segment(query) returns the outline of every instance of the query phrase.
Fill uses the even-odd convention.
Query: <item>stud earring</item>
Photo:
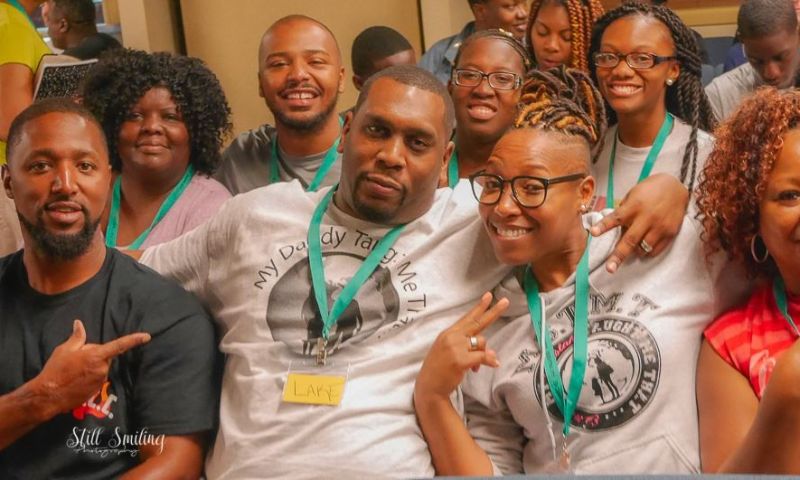
[[[584,204],[582,204],[580,208],[580,212],[583,213],[587,213],[588,209],[586,205]]]
[[[674,84],[675,80],[670,78],[666,80],[666,85],[668,86],[672,86]]]

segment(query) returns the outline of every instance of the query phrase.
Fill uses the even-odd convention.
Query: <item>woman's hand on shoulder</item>
[[[669,247],[679,232],[688,206],[689,192],[681,182],[670,174],[653,174],[630,190],[618,207],[591,228],[592,235],[598,236],[621,225],[623,233],[614,250],[607,261],[606,269],[613,274],[631,255],[648,256],[657,256]]]

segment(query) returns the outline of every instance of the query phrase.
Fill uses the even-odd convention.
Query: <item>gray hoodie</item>
[[[698,431],[695,392],[695,369],[704,327],[738,297],[743,285],[727,288],[718,282],[721,262],[706,263],[697,223],[686,217],[680,233],[668,251],[653,259],[629,261],[612,276],[603,267],[621,233],[618,229],[592,240],[590,251],[589,341],[585,379],[566,445],[575,473],[610,474],[699,473]],[[468,428],[502,473],[540,473],[554,470],[561,447],[562,415],[554,403],[543,373],[540,351],[535,340],[524,293],[514,275],[509,277],[500,285],[498,294],[511,300],[508,317],[499,320],[486,331],[489,346],[497,351],[501,367],[494,369],[485,367],[467,375],[463,388]],[[572,365],[574,273],[562,287],[541,295],[545,312],[545,328],[550,332],[564,384],[568,386]],[[587,223],[596,222],[600,214],[586,216]],[[727,275],[736,284],[744,276]]]

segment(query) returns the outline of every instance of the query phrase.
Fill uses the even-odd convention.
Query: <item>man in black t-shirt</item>
[[[0,479],[111,478],[127,473],[162,478],[200,476],[208,435],[215,427],[219,369],[212,324],[202,307],[184,290],[113,249],[107,249],[97,227],[108,198],[111,172],[101,127],[87,110],[64,99],[40,102],[23,111],[11,125],[2,177],[6,195],[15,199],[23,233],[24,249],[0,260]]]
[[[42,6],[42,17],[48,29],[48,34],[54,47],[63,50],[63,54],[83,60],[98,58],[104,51],[123,47],[118,40],[107,34],[98,32],[96,24],[96,15],[94,2],[90,0],[47,0]]]

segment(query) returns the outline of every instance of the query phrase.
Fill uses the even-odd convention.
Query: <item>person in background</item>
[[[515,117],[526,73],[530,67],[530,62],[524,48],[509,33],[496,29],[489,29],[476,32],[464,41],[455,59],[454,68],[448,87],[456,112],[455,148],[448,164],[447,177],[440,182],[441,186],[455,187],[460,178],[466,178],[483,168],[496,142],[512,124]]]
[[[138,249],[165,242],[193,229],[211,217],[231,195],[224,186],[209,177],[221,162],[220,150],[226,135],[230,130],[230,110],[223,91],[215,75],[197,58],[160,53],[152,54],[135,50],[121,50],[116,54],[105,58],[92,69],[84,80],[82,94],[84,103],[100,120],[108,140],[112,167],[116,174],[108,211],[103,223],[107,245],[111,247]]]
[[[89,110],[64,98],[40,101],[24,110],[12,123],[8,139],[8,163],[1,168],[5,193],[14,198],[23,230],[25,249],[0,259],[0,408],[0,476],[4,478],[44,479],[68,476],[82,479],[199,478],[210,434],[216,426],[220,363],[211,319],[197,300],[173,283],[140,266],[116,249],[106,247],[98,226],[110,192],[111,166],[102,128]]]
[[[798,31],[798,17],[792,0],[745,0],[740,7],[737,21],[738,33],[748,62],[716,78],[705,88],[715,118],[719,121],[726,119],[737,107],[742,100],[753,93],[758,87],[764,85],[782,89],[792,88],[798,86],[798,71],[800,71],[800,31]]]
[[[356,90],[360,91],[367,79],[372,75],[385,68],[396,65],[413,65],[417,62],[415,53],[412,46],[402,34],[392,28],[384,26],[372,26],[359,33],[353,42],[351,52],[351,59],[353,75],[352,80]]]
[[[744,47],[740,40],[738,31],[734,39],[734,43],[729,50],[725,60],[723,72],[727,72],[747,62],[747,58],[744,51]],[[798,22],[800,23],[800,0],[793,0],[794,8],[798,18]]]
[[[627,3],[606,13],[597,23],[591,46],[592,74],[606,102],[610,127],[606,136],[603,148],[593,168],[597,182],[596,209],[613,208],[619,205],[629,190],[655,172],[671,175],[685,186],[687,193],[694,189],[696,179],[713,144],[713,138],[707,133],[715,124],[701,82],[701,63],[695,39],[688,27],[669,8],[638,3]],[[646,234],[637,245],[645,255],[660,248]],[[679,226],[685,211],[677,207],[675,211],[677,222],[673,227]]]
[[[796,90],[779,91],[770,87],[760,90],[744,102],[716,131],[716,146],[708,158],[696,199],[705,229],[706,251],[711,255],[721,252],[743,267],[759,283],[746,303],[722,315],[706,329],[698,365],[697,388],[700,423],[700,450],[704,472],[800,475],[800,389],[800,330],[800,191],[800,93]]]
[[[63,50],[62,54],[84,60],[98,58],[104,51],[121,48],[121,44],[112,36],[97,32],[95,3],[91,0],[46,0],[42,7],[42,17],[47,27],[49,36],[54,47]]]
[[[305,188],[314,191],[323,186],[329,186],[338,182],[341,169],[341,156],[337,151],[342,122],[336,111],[337,98],[344,90],[344,72],[339,47],[332,32],[317,20],[301,15],[290,15],[274,22],[262,36],[258,56],[258,91],[274,117],[275,125],[264,125],[239,135],[223,152],[223,160],[216,178],[235,195],[263,186],[297,179]]]
[[[439,40],[429,48],[421,58],[418,65],[434,74],[442,83],[447,84],[450,79],[456,56],[464,40],[476,31],[487,29],[502,29],[509,33],[520,42],[524,42],[528,11],[527,6],[528,0],[467,0],[474,17],[474,21],[469,22],[458,34]]]
[[[588,54],[593,26],[604,10],[599,0],[534,0],[530,6],[530,13],[526,30],[527,48],[535,66],[540,69],[545,70],[562,65],[589,72],[589,61]]]
[[[5,164],[6,152],[6,141],[10,124],[18,113],[30,105],[33,99],[35,74],[43,56],[52,53],[36,30],[30,18],[44,0],[0,0],[0,166]],[[15,213],[13,202],[3,194],[0,194],[0,256],[8,254],[18,249],[22,241],[20,226]]]

